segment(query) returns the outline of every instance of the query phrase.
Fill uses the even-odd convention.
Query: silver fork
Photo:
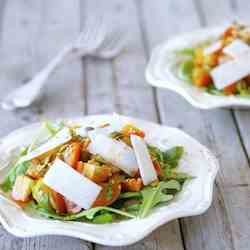
[[[40,97],[43,89],[43,88],[51,74],[62,65],[71,60],[84,56],[89,55],[104,59],[112,58],[120,52],[123,46],[124,34],[123,28],[116,23],[107,21],[109,20],[104,20],[104,16],[100,15],[96,17],[91,16],[86,19],[83,30],[75,41],[65,47],[50,61],[46,67],[42,70],[30,81],[24,85],[16,89],[8,95],[1,103],[2,108],[8,110],[13,110],[17,108],[27,107]]]

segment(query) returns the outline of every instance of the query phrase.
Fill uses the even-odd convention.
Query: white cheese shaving
[[[216,67],[210,72],[215,85],[217,89],[222,89],[229,85],[230,85],[236,82],[249,75],[250,73],[250,53],[245,53],[238,58],[228,62],[222,64]]]
[[[144,140],[140,137],[135,135],[131,135],[130,137],[133,148],[135,152],[136,157],[139,168],[140,174],[144,185],[147,185],[151,183],[156,180],[157,180],[157,174],[152,162],[150,155],[148,151],[147,146]]]
[[[88,134],[90,138],[91,142],[88,147],[89,152],[93,154],[97,154],[104,158],[106,161],[110,162],[128,174],[132,176],[135,174],[138,169],[138,165],[136,159],[134,151],[129,146],[122,142],[113,139],[104,134],[100,133],[96,131],[90,131]]]
[[[208,47],[204,48],[203,53],[204,55],[208,55],[213,53],[219,50],[220,48],[221,50],[222,45],[221,41],[218,41],[212,44]]]
[[[55,161],[46,174],[43,180],[44,183],[52,189],[59,193],[82,208],[89,209],[95,201],[100,192],[102,187],[93,182],[87,178],[80,174],[67,164],[60,159],[56,159]]]
[[[120,131],[123,125],[121,122],[116,119],[116,120],[112,122],[106,126],[102,127],[96,127],[92,130],[94,130],[99,133],[106,134],[104,135],[109,135],[113,132],[118,131]],[[85,137],[87,136],[89,131],[92,131],[88,129],[87,130],[88,126],[81,126],[83,127],[77,128],[75,129],[76,135],[80,135],[81,137]]]
[[[108,136],[110,134],[112,134],[110,133],[117,131],[111,126],[108,126],[104,127],[97,127],[91,130],[88,129],[88,127],[83,127],[77,128],[75,129],[76,135],[78,135],[82,137],[86,137],[88,136],[88,132],[91,131],[95,131],[99,133],[101,133]]]
[[[228,55],[234,58],[236,58],[241,55],[241,54],[246,52],[250,52],[250,47],[245,43],[239,39],[235,39],[234,41],[223,49],[223,52]]]
[[[76,128],[75,131],[76,135],[78,135],[82,137],[87,137],[88,133],[88,132],[86,128],[87,127],[78,127],[80,128]]]
[[[67,142],[72,138],[69,128],[65,127],[56,134],[55,136],[48,140],[48,141],[37,148],[33,150],[26,155],[22,157],[19,161],[20,162],[24,162],[30,160],[39,156],[54,149],[63,144]]]

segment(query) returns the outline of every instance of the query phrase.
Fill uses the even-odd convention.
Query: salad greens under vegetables
[[[119,164],[115,165],[110,158],[105,155],[93,154],[89,146],[92,143],[93,137],[90,138],[88,133],[77,133],[78,126],[71,126],[61,123],[59,127],[51,123],[46,122],[42,128],[46,131],[48,135],[46,140],[37,137],[34,142],[21,152],[15,163],[1,184],[1,188],[4,192],[9,193],[11,198],[26,209],[36,210],[41,215],[48,218],[65,221],[84,221],[99,224],[110,223],[122,219],[137,218],[143,218],[147,216],[153,208],[160,204],[166,203],[174,199],[175,195],[182,190],[184,182],[193,178],[187,173],[178,171],[178,166],[185,149],[181,146],[177,146],[166,150],[162,150],[150,144],[147,144],[144,139],[145,132],[131,124],[125,124],[119,131],[103,132],[105,138],[121,145],[131,154],[135,148],[133,148],[132,137],[133,136],[145,143],[147,152],[150,157],[150,164],[154,167],[151,171],[155,172],[155,179],[150,183],[144,186],[144,180],[139,168],[134,174],[128,174]],[[71,201],[61,193],[57,192],[45,183],[46,176],[51,169],[54,168],[54,163],[59,159],[68,165],[68,167],[97,185],[101,190],[95,200],[89,208],[83,209],[80,205]],[[59,136],[66,128],[70,133],[70,139],[63,141]],[[113,127],[109,124],[105,124],[97,128],[99,132],[106,129]],[[71,188],[76,190],[78,187],[77,183],[72,183]],[[96,128],[89,128],[85,131],[95,131]],[[55,182],[62,184],[55,176]],[[45,145],[50,145],[46,150]],[[38,143],[39,140],[44,143]],[[58,144],[58,140],[62,142]]]
[[[248,75],[239,80],[235,82],[231,82],[227,83],[225,87],[221,89],[216,88],[211,72],[219,66],[233,59],[231,56],[225,53],[224,48],[230,45],[234,42],[238,43],[238,41],[242,42],[246,47],[246,45],[250,46],[250,34],[249,27],[236,23],[234,23],[224,31],[219,38],[217,42],[221,43],[221,47],[216,50],[216,49],[210,53],[206,53],[205,50],[214,44],[210,42],[205,42],[198,45],[194,48],[186,48],[176,51],[176,55],[184,58],[178,66],[177,77],[180,79],[190,83],[197,87],[202,88],[207,92],[211,94],[220,96],[235,95],[243,97],[250,97],[250,75]]]

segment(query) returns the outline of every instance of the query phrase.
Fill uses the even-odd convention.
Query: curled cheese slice
[[[140,174],[144,185],[147,185],[151,183],[156,180],[157,180],[157,174],[152,161],[145,142],[141,137],[134,135],[132,135],[130,136],[132,145],[135,152],[136,157],[139,168]]]
[[[37,148],[33,150],[26,155],[20,158],[19,162],[23,162],[28,161],[37,157],[56,148],[61,145],[71,140],[72,137],[70,132],[69,128],[66,127],[61,130],[53,137],[43,144]]]
[[[136,159],[135,154],[131,147],[120,141],[115,140],[102,133],[93,130],[88,133],[91,142],[88,146],[88,148],[89,152],[93,154],[97,154],[104,158],[107,161],[113,164],[122,170],[126,173],[131,176],[135,175],[138,169],[138,165]]]

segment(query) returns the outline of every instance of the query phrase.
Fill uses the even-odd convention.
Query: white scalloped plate
[[[141,120],[123,116],[111,115],[96,115],[72,120],[88,125],[97,125],[106,122],[117,121],[117,116],[122,123],[131,122],[145,131],[147,136],[146,140],[164,149],[177,145],[183,145],[185,149],[185,154],[180,163],[180,169],[187,172],[196,177],[196,178],[186,183],[183,189],[175,199],[167,205],[155,208],[149,216],[143,219],[133,219],[110,224],[100,225],[77,222],[64,222],[53,220],[49,220],[30,213],[26,212],[20,208],[5,195],[0,192],[0,221],[9,232],[20,237],[27,237],[43,235],[65,235],[75,237],[105,245],[116,246],[128,245],[137,242],[145,237],[158,227],[174,219],[186,216],[191,216],[200,214],[206,211],[212,202],[213,184],[219,167],[217,159],[213,156],[209,150],[191,137],[178,129],[172,128]],[[0,182],[6,172],[10,157],[16,149],[29,143],[38,130],[40,124],[33,124],[17,130],[1,140],[0,149],[0,164],[1,168],[0,175]]]
[[[184,58],[176,55],[175,51],[185,48],[194,47],[198,44],[205,41],[211,41],[217,38],[228,26],[224,25],[217,28],[213,28],[203,29],[181,35],[172,39],[171,39],[155,48],[152,53],[151,57],[146,70],[146,80],[152,85],[158,87],[166,88],[179,94],[185,98],[189,103],[198,108],[203,109],[224,108],[229,107],[250,108],[250,98],[231,96],[218,96],[210,94],[201,89],[196,87],[191,84],[179,79],[176,72],[178,63]]]

